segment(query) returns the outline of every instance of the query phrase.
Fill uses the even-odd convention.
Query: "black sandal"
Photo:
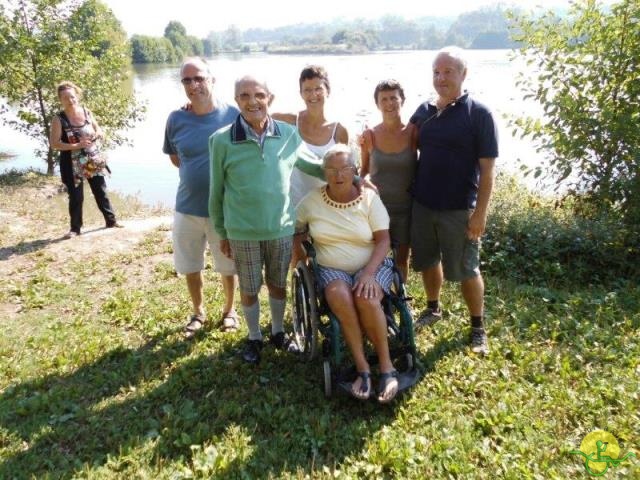
[[[351,389],[351,395],[355,398],[359,400],[368,400],[371,394],[371,387],[370,372],[358,372],[356,379],[352,384]],[[357,390],[354,389],[353,384],[358,378],[362,380],[359,389]]]
[[[378,402],[385,404],[390,402],[394,399],[398,392],[399,384],[398,379],[397,381],[398,373],[396,370],[394,370],[380,374],[378,388]],[[397,385],[395,391],[390,398],[384,399],[382,397],[383,394],[387,389],[392,380],[395,380]]]

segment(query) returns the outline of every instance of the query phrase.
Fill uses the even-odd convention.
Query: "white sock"
[[[262,335],[260,329],[259,321],[260,309],[258,300],[252,305],[248,306],[242,305],[243,312],[246,320],[249,331],[249,340],[262,340]]]
[[[271,330],[273,335],[280,332],[284,332],[284,315],[286,304],[286,299],[279,299],[269,296],[269,302],[271,314]]]

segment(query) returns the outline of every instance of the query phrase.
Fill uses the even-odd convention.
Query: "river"
[[[364,124],[374,125],[381,119],[373,100],[373,91],[378,80],[395,77],[403,85],[406,96],[404,115],[407,119],[419,104],[433,96],[431,81],[431,63],[434,51],[404,51],[347,56],[321,56],[256,54],[233,57],[217,57],[211,60],[216,81],[214,88],[217,97],[232,103],[234,80],[248,72],[265,77],[275,97],[271,112],[295,112],[305,107],[299,94],[298,79],[300,70],[310,63],[323,65],[329,72],[332,89],[326,108],[330,118],[340,120],[354,134],[359,132]],[[162,150],[165,121],[169,113],[187,102],[176,65],[134,65],[132,69],[134,90],[137,98],[147,104],[146,118],[128,133],[132,145],[119,147],[109,152],[109,160],[113,174],[108,181],[109,188],[127,194],[136,194],[147,204],[173,205],[177,183],[177,171]],[[464,87],[493,110],[499,127],[500,139],[500,156],[497,169],[516,171],[519,162],[529,165],[540,164],[540,156],[529,141],[512,137],[505,116],[526,114],[539,115],[539,108],[534,104],[524,101],[515,84],[518,65],[509,60],[509,50],[469,50],[468,55],[468,75]],[[16,157],[0,161],[0,172],[8,169],[33,167],[45,170],[44,162],[35,158],[33,152],[35,141],[0,125],[0,151],[12,152]]]

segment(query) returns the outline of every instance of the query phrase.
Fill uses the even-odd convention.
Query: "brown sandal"
[[[185,337],[188,339],[193,338],[199,330],[203,328],[205,319],[199,315],[192,315],[189,322],[185,328]]]

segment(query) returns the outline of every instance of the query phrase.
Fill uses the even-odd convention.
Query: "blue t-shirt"
[[[169,115],[166,125],[163,152],[167,154],[175,154],[180,158],[179,175],[179,184],[177,192],[175,210],[180,213],[202,217],[209,217],[208,208],[210,176],[210,169],[208,145],[208,139],[217,130],[232,123],[239,114],[238,108],[217,101],[215,110],[209,114],[197,115],[191,111],[179,110],[174,111]]]
[[[465,94],[453,104],[447,107],[438,115],[436,106],[427,102],[420,105],[410,120],[419,128],[418,147],[420,153],[416,177],[412,190],[415,200],[425,207],[435,210],[462,210],[475,208],[476,203],[479,178],[479,158],[496,158],[498,154],[498,138],[495,123],[489,109]]]

